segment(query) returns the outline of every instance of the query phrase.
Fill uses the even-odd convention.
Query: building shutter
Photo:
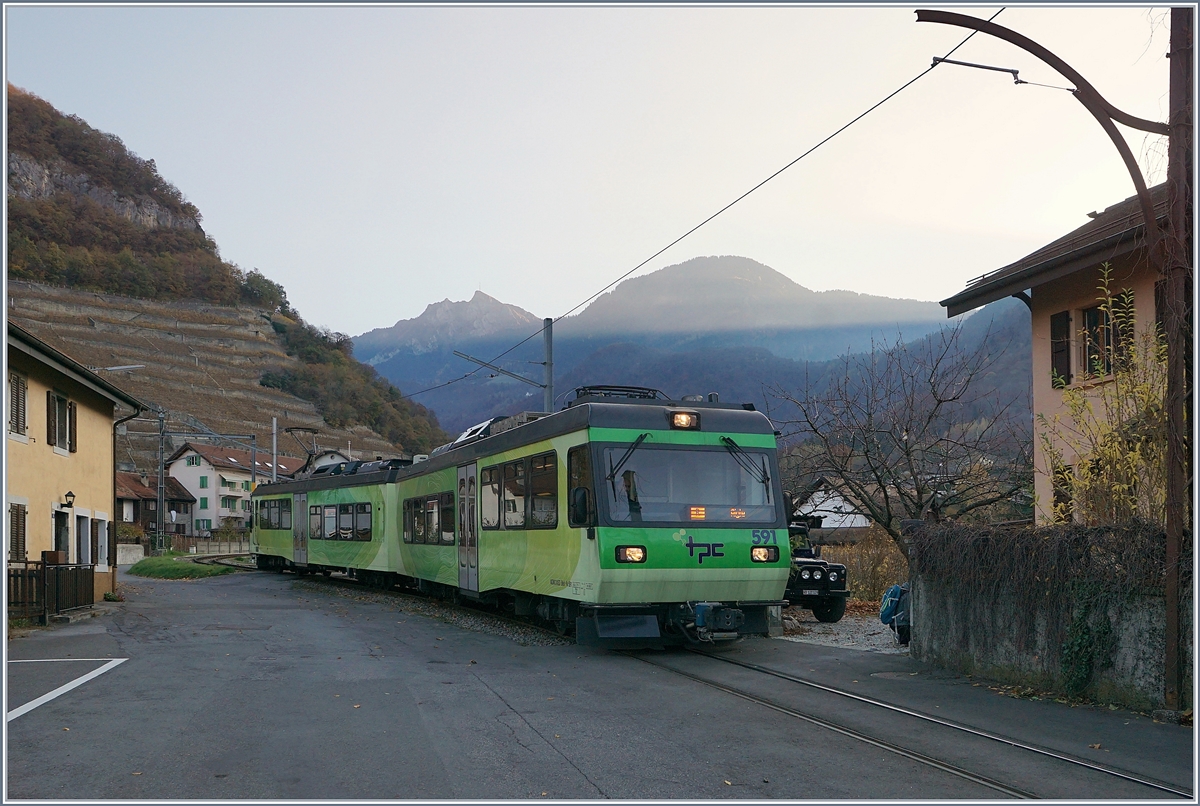
[[[91,544],[91,549],[90,558],[93,565],[97,564],[99,556],[99,539],[100,521],[94,518],[90,521],[91,527],[91,534],[90,538]]]
[[[71,401],[68,404],[68,448],[69,452],[73,453],[77,451],[77,410],[75,402]]]
[[[1071,383],[1070,340],[1070,311],[1065,311],[1050,316],[1050,327],[1052,384],[1056,389]]]
[[[11,504],[10,509],[10,560],[17,561],[26,561],[26,506],[21,504]]]
[[[57,433],[57,412],[56,397],[52,391],[47,391],[47,442],[52,448],[58,444]]]
[[[27,390],[27,380],[21,375],[10,372],[10,431],[22,435],[26,434],[27,426],[26,406]]]

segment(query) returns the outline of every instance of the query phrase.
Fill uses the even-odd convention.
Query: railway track
[[[719,655],[695,649],[687,649],[688,654],[771,677],[908,719],[1004,746],[1062,764],[1109,776],[1162,794],[1192,799],[1192,791],[1157,780],[956,722],[952,720],[924,713],[726,655]],[[1040,796],[1019,787],[969,769],[964,766],[897,745],[892,738],[872,735],[832,720],[785,705],[738,687],[683,670],[633,651],[623,651],[623,655],[708,687],[907,759],[919,764],[954,776],[1012,798],[1033,799]],[[559,637],[556,631],[538,623],[491,611],[486,611],[493,619],[538,630]],[[236,555],[218,555],[195,560],[199,562],[255,570],[231,561]],[[362,583],[347,577],[326,579],[329,584],[351,587],[364,587]],[[426,599],[432,598],[413,591],[395,589],[395,593]],[[460,606],[447,601],[439,600],[445,606]],[[476,608],[464,607],[474,613],[480,613]]]
[[[878,709],[945,730],[962,733],[978,739],[996,743],[1058,763],[1089,770],[1162,793],[1192,800],[1192,791],[1163,782],[1060,752],[896,705],[728,656],[691,649],[689,653],[722,664],[730,665],[812,689],[868,707]],[[820,727],[1015,798],[1028,799],[1041,797],[1033,793],[950,762],[898,746],[892,738],[872,735],[832,720],[788,706],[735,686],[684,670],[635,652],[624,652],[627,656],[711,688]]]

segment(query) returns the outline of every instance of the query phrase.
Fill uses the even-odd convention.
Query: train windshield
[[[698,450],[693,448],[634,446],[603,447],[599,482],[607,499],[608,517],[613,523],[708,523],[712,524],[773,523],[777,517],[773,493],[772,464],[766,452],[753,450]]]

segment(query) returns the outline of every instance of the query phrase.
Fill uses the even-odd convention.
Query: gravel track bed
[[[839,621],[831,624],[819,622],[810,611],[796,608],[785,611],[783,616],[784,634],[780,639],[841,648],[905,655],[909,653],[908,647],[903,647],[898,644],[890,628],[882,623],[876,615],[856,615],[848,614]]]
[[[505,637],[522,646],[557,646],[574,645],[574,639],[564,638],[530,625],[526,625],[491,613],[398,591],[383,591],[358,587],[351,583],[334,580],[298,579],[292,583],[293,590],[338,597],[381,605],[391,611],[420,615],[436,619],[450,625],[476,632]]]

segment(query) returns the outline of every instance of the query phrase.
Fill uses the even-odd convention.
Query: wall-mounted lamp
[[[76,496],[72,491],[68,491],[64,496],[66,508],[73,508],[74,503]]]

